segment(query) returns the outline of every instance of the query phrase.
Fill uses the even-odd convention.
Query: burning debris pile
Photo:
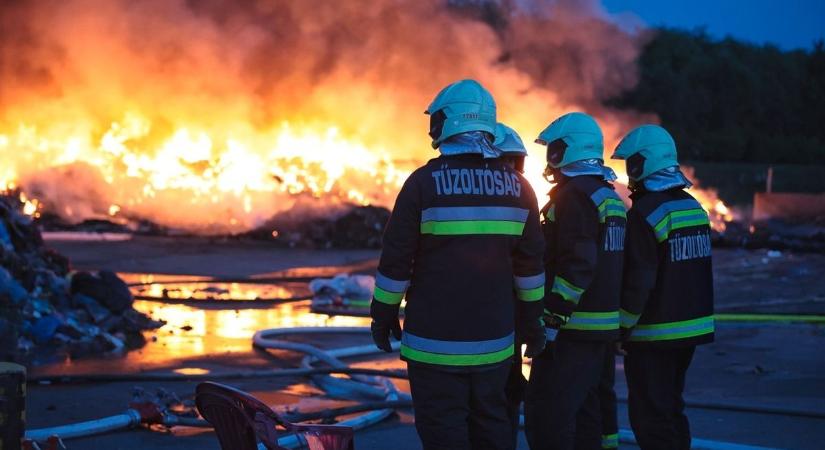
[[[766,248],[774,250],[788,250],[800,252],[825,252],[825,220],[803,223],[779,219],[772,219],[755,222],[750,225],[740,222],[734,222],[728,223],[724,231],[714,233],[713,240],[714,245],[722,247],[737,247],[751,249],[759,249]]]
[[[597,116],[611,145],[637,115],[601,106],[603,101],[634,86],[637,78],[636,59],[646,38],[614,22],[598,2],[378,0],[365,9],[356,2],[146,1],[33,0],[28,2],[0,2],[0,133],[0,188],[22,186],[29,200],[29,215],[52,213],[70,225],[92,219],[82,227],[107,229],[120,219],[142,220],[195,234],[222,235],[250,232],[272,216],[291,210],[300,194],[316,198],[322,210],[337,202],[389,207],[410,170],[436,154],[428,144],[423,108],[445,83],[471,76],[494,92],[502,116],[518,130],[541,130],[548,119],[570,110],[588,110]],[[527,161],[529,180],[542,180],[540,157]],[[311,242],[331,240],[311,237]]]
[[[132,308],[132,297],[126,284],[111,272],[90,273],[86,272],[71,273],[68,259],[45,247],[39,230],[30,217],[22,213],[23,204],[16,195],[1,195],[0,200],[0,360],[11,359],[40,347],[64,350],[75,356],[93,353],[112,352],[143,346],[144,340],[141,331],[160,327],[164,323],[153,321]]]
[[[387,208],[372,206],[355,206],[342,214],[330,216],[318,215],[292,211],[276,216],[264,226],[246,234],[246,237],[269,240],[281,246],[292,248],[380,248],[384,228],[389,218],[390,212]]]

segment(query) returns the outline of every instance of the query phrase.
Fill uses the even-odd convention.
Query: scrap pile
[[[38,227],[34,225],[30,217],[24,214],[18,195],[0,195],[0,360],[13,359],[38,348],[63,350],[74,356],[95,353],[112,352],[143,346],[144,340],[141,331],[161,327],[163,322],[153,321],[132,308],[132,297],[126,284],[112,272],[91,273],[85,272],[72,273],[68,259],[45,247]]]
[[[799,252],[811,252],[818,253],[825,252],[825,219],[821,219],[805,222],[771,219],[750,224],[735,222],[728,223],[724,232],[720,233],[714,233],[713,242],[715,246],[726,247],[734,247],[750,249],[758,249],[789,250]]]
[[[247,234],[249,238],[269,240],[281,246],[293,248],[380,248],[382,235],[390,214],[389,209],[373,206],[356,206],[337,216],[332,217],[302,212],[283,214],[275,217],[264,226]]]

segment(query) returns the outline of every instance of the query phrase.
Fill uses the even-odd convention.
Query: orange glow
[[[272,284],[236,283],[190,282],[179,283],[175,282],[156,283],[151,277],[147,277],[146,284],[132,287],[132,292],[138,296],[151,298],[181,300],[222,300],[253,301],[261,299],[269,299],[292,298],[308,295],[309,292],[305,285],[294,283]]]
[[[173,370],[173,372],[185,375],[205,375],[211,372],[207,369],[191,367],[184,367]]]
[[[683,169],[685,173],[694,183],[694,187],[689,191],[699,202],[708,213],[712,228],[718,232],[723,233],[727,227],[727,223],[737,219],[735,212],[730,208],[719,198],[716,190],[703,188],[699,185],[699,181],[694,177],[694,171],[690,166]]]
[[[436,0],[407,2],[378,1],[365,8],[355,2],[335,2],[325,5],[303,2],[198,2],[69,0],[61,2],[12,2],[6,12],[9,36],[0,46],[14,70],[0,70],[0,157],[0,189],[22,186],[29,198],[23,209],[33,216],[47,210],[70,222],[113,217],[147,219],[162,225],[207,234],[243,232],[261,225],[279,212],[312,210],[331,214],[350,204],[391,207],[400,186],[413,169],[438,154],[429,146],[428,118],[420,113],[446,83],[468,77],[480,80],[496,98],[499,120],[515,128],[529,144],[550,121],[569,111],[591,111],[602,126],[609,152],[623,133],[639,123],[656,119],[602,108],[601,99],[635,85],[639,40],[609,20],[596,2],[504,2],[510,10],[504,31],[465,17]],[[543,149],[530,143],[525,173],[542,202],[549,187],[542,178]]]
[[[362,205],[389,204],[409,172],[397,168],[383,149],[368,147],[357,140],[343,137],[334,125],[324,128],[298,127],[285,123],[269,132],[259,134],[245,130],[221,130],[229,136],[220,141],[204,131],[185,125],[159,144],[153,152],[134,146],[134,142],[149,138],[153,125],[150,120],[135,113],[126,113],[122,120],[113,122],[97,142],[82,136],[39,131],[38,127],[21,125],[16,132],[6,135],[0,134],[0,144],[22,151],[34,149],[35,164],[44,170],[56,163],[68,165],[79,163],[90,164],[102,173],[104,180],[114,191],[126,189],[118,203],[112,203],[97,216],[116,216],[124,210],[146,215],[183,228],[197,229],[207,226],[211,231],[226,232],[245,230],[269,218],[261,213],[271,214],[273,201],[303,194],[316,198],[327,197]],[[62,214],[71,221],[96,216],[94,210],[73,208],[69,205],[52,205],[63,208]],[[26,215],[34,215],[40,204],[37,199],[29,199],[22,195]],[[18,175],[7,169],[0,183],[7,188],[18,184]],[[174,210],[147,212],[158,204],[174,204]],[[198,211],[193,215],[180,214],[182,211]],[[291,205],[294,201],[284,201],[283,207]]]
[[[137,301],[133,304],[137,310],[145,313],[156,319],[163,319],[168,323],[158,331],[147,332],[148,336],[157,336],[157,343],[152,343],[139,354],[129,354],[133,357],[147,364],[167,361],[170,357],[187,357],[228,352],[245,352],[250,350],[252,337],[256,331],[269,328],[312,326],[366,326],[370,323],[368,318],[342,316],[329,316],[309,312],[309,302],[283,304],[266,309],[212,310],[181,305],[167,304],[145,301]]]

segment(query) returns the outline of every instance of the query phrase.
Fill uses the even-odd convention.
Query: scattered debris
[[[799,252],[811,252],[818,253],[825,252],[825,221],[821,220],[810,221],[805,223],[796,223],[775,219],[757,222],[749,226],[741,222],[728,222],[723,232],[714,232],[712,237],[714,245],[722,247],[738,247],[750,249],[766,248],[773,250],[787,250]]]
[[[41,348],[58,349],[74,356],[120,351],[144,345],[143,330],[159,328],[164,322],[154,321],[132,308],[132,297],[126,284],[111,272],[90,273],[86,272],[72,273],[68,259],[45,247],[38,226],[22,210],[23,204],[14,193],[0,196],[0,360],[13,360]]]
[[[380,248],[383,231],[391,213],[387,208],[372,206],[353,206],[341,215],[330,217],[302,214],[296,216],[292,214],[284,214],[275,217],[264,226],[243,235],[251,238],[271,241],[286,248]]]
[[[736,362],[729,365],[724,369],[726,372],[731,373],[738,375],[762,375],[769,374],[773,372],[773,370],[768,369],[758,364],[754,364],[740,363]]]
[[[359,275],[339,274],[332,278],[318,278],[313,280],[309,283],[309,287],[313,294],[313,306],[356,306],[360,307],[369,303],[375,284],[375,278],[369,275]]]

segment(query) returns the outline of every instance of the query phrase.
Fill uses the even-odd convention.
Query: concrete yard
[[[822,448],[821,430],[825,424],[825,324],[718,322],[716,343],[698,349],[688,379],[686,397],[692,406],[688,410],[695,438],[775,448],[810,449]],[[133,373],[143,371],[170,371],[188,368],[218,373],[246,368],[286,367],[296,362],[287,355],[265,353],[252,348],[250,338],[256,329],[280,326],[319,325],[366,325],[366,318],[330,317],[309,313],[304,304],[284,305],[266,309],[217,310],[141,301],[135,307],[169,323],[164,328],[147,334],[148,346],[126,355],[73,360],[58,356],[39,356],[29,375],[85,373]],[[376,258],[377,250],[335,251],[276,249],[262,243],[227,240],[152,238],[138,238],[121,242],[48,242],[70,258],[77,269],[111,269],[119,272],[238,277],[254,276],[297,267],[322,267],[350,265]],[[825,313],[825,255],[773,253],[719,248],[715,253],[717,308],[719,312]],[[126,410],[135,385],[152,392],[160,386],[188,399],[192,396],[196,382],[99,382],[85,385],[29,385],[27,418],[29,428],[47,427],[102,417]],[[138,429],[66,441],[68,449],[219,449],[215,435],[208,430],[179,427],[170,431]],[[269,404],[296,405],[303,410],[334,404],[321,398],[321,392],[300,378],[221,381],[251,392]],[[356,435],[357,449],[420,449],[410,411],[402,411],[395,417]],[[392,354],[379,360],[359,361],[360,366],[403,367]],[[620,358],[617,362],[617,391],[620,397],[627,397]],[[629,429],[625,405],[620,403],[620,427]],[[364,338],[347,338],[347,342],[370,343]],[[321,341],[319,345],[341,345]]]

